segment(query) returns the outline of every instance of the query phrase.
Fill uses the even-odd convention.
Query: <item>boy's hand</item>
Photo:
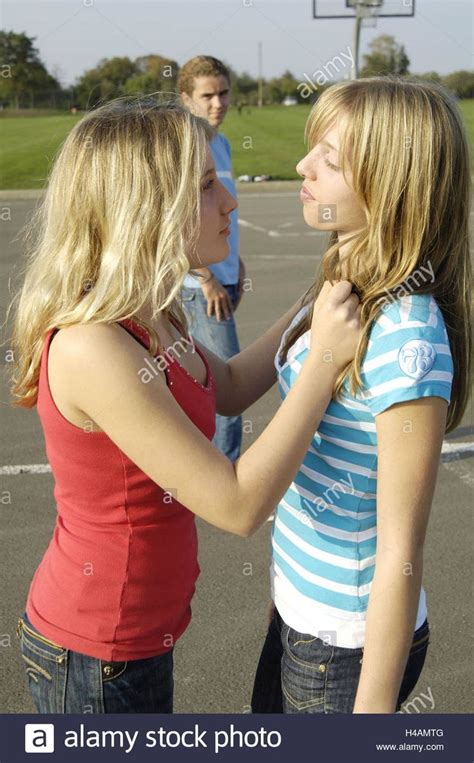
[[[233,312],[232,303],[227,291],[221,283],[213,276],[209,281],[201,285],[202,290],[207,302],[207,316],[211,317],[214,313],[219,323],[223,317],[227,320]]]

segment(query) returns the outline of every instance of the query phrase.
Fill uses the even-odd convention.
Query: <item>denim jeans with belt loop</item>
[[[18,621],[17,632],[29,690],[38,713],[64,714],[105,713],[173,713],[173,649],[163,654],[142,659],[116,662],[110,662],[67,649],[43,636],[30,622],[25,612]]]
[[[352,713],[362,667],[363,648],[346,648],[331,645],[312,635],[298,632],[285,623],[275,607],[262,650],[256,673],[251,704],[253,713]],[[396,709],[397,713],[413,690],[420,676],[426,657],[430,633],[428,619],[415,631],[400,689]]]

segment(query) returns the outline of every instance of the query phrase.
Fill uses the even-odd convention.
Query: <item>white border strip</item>
[[[38,474],[51,473],[52,471],[50,466],[47,462],[46,464],[32,464],[10,465],[5,465],[0,467],[0,475]],[[441,458],[441,461],[447,461],[455,459],[458,454],[469,453],[474,453],[474,442],[450,443],[444,441],[442,448],[442,457],[444,454],[447,458]],[[267,520],[270,521],[272,517]]]

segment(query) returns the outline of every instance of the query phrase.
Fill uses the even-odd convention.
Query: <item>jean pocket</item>
[[[324,708],[327,670],[334,652],[334,647],[311,635],[298,632],[283,623],[282,632],[282,642],[283,648],[281,685],[284,698],[285,712],[295,712],[316,711],[319,706]]]
[[[67,655],[67,649],[45,637],[34,628],[30,622],[26,623],[24,617],[18,619],[17,631],[17,635],[21,640],[20,645],[22,654],[26,662],[31,663],[33,659],[37,657],[39,663],[43,663],[42,671],[44,675],[49,671],[44,667],[44,663],[52,663],[58,665],[64,663]]]
[[[299,632],[284,624],[282,628],[282,639],[283,647],[288,657],[303,668],[317,673],[323,678],[334,651],[334,647],[317,637]]]
[[[18,619],[17,634],[20,639],[20,650],[28,682],[28,687],[38,713],[61,713],[65,712],[64,708],[68,666],[68,650],[43,636],[29,622],[25,622],[25,618]]]

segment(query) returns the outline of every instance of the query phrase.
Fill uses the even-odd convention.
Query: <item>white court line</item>
[[[51,473],[51,466],[47,463],[45,464],[3,465],[0,469],[0,475],[36,474]],[[441,462],[454,460],[458,454],[469,452],[474,453],[474,442],[453,443],[443,442],[442,451]]]
[[[258,232],[264,233],[264,234],[274,238],[309,236],[326,236],[328,232],[322,231],[287,232],[283,232],[273,229],[268,229],[250,222],[241,218],[239,218],[238,222],[240,226]]]
[[[254,224],[241,218],[239,218],[238,222],[240,226],[245,228],[249,228],[256,231],[265,233],[265,234],[269,233],[267,229],[260,226]]]
[[[26,465],[7,465],[0,467],[0,475],[7,475],[30,474],[38,474],[49,473],[51,472],[51,468],[49,464],[28,464]]]
[[[466,442],[457,443],[453,443],[443,442],[442,451],[441,462],[445,462],[449,461],[456,460],[457,456],[463,453],[470,452],[474,453],[474,443]]]

